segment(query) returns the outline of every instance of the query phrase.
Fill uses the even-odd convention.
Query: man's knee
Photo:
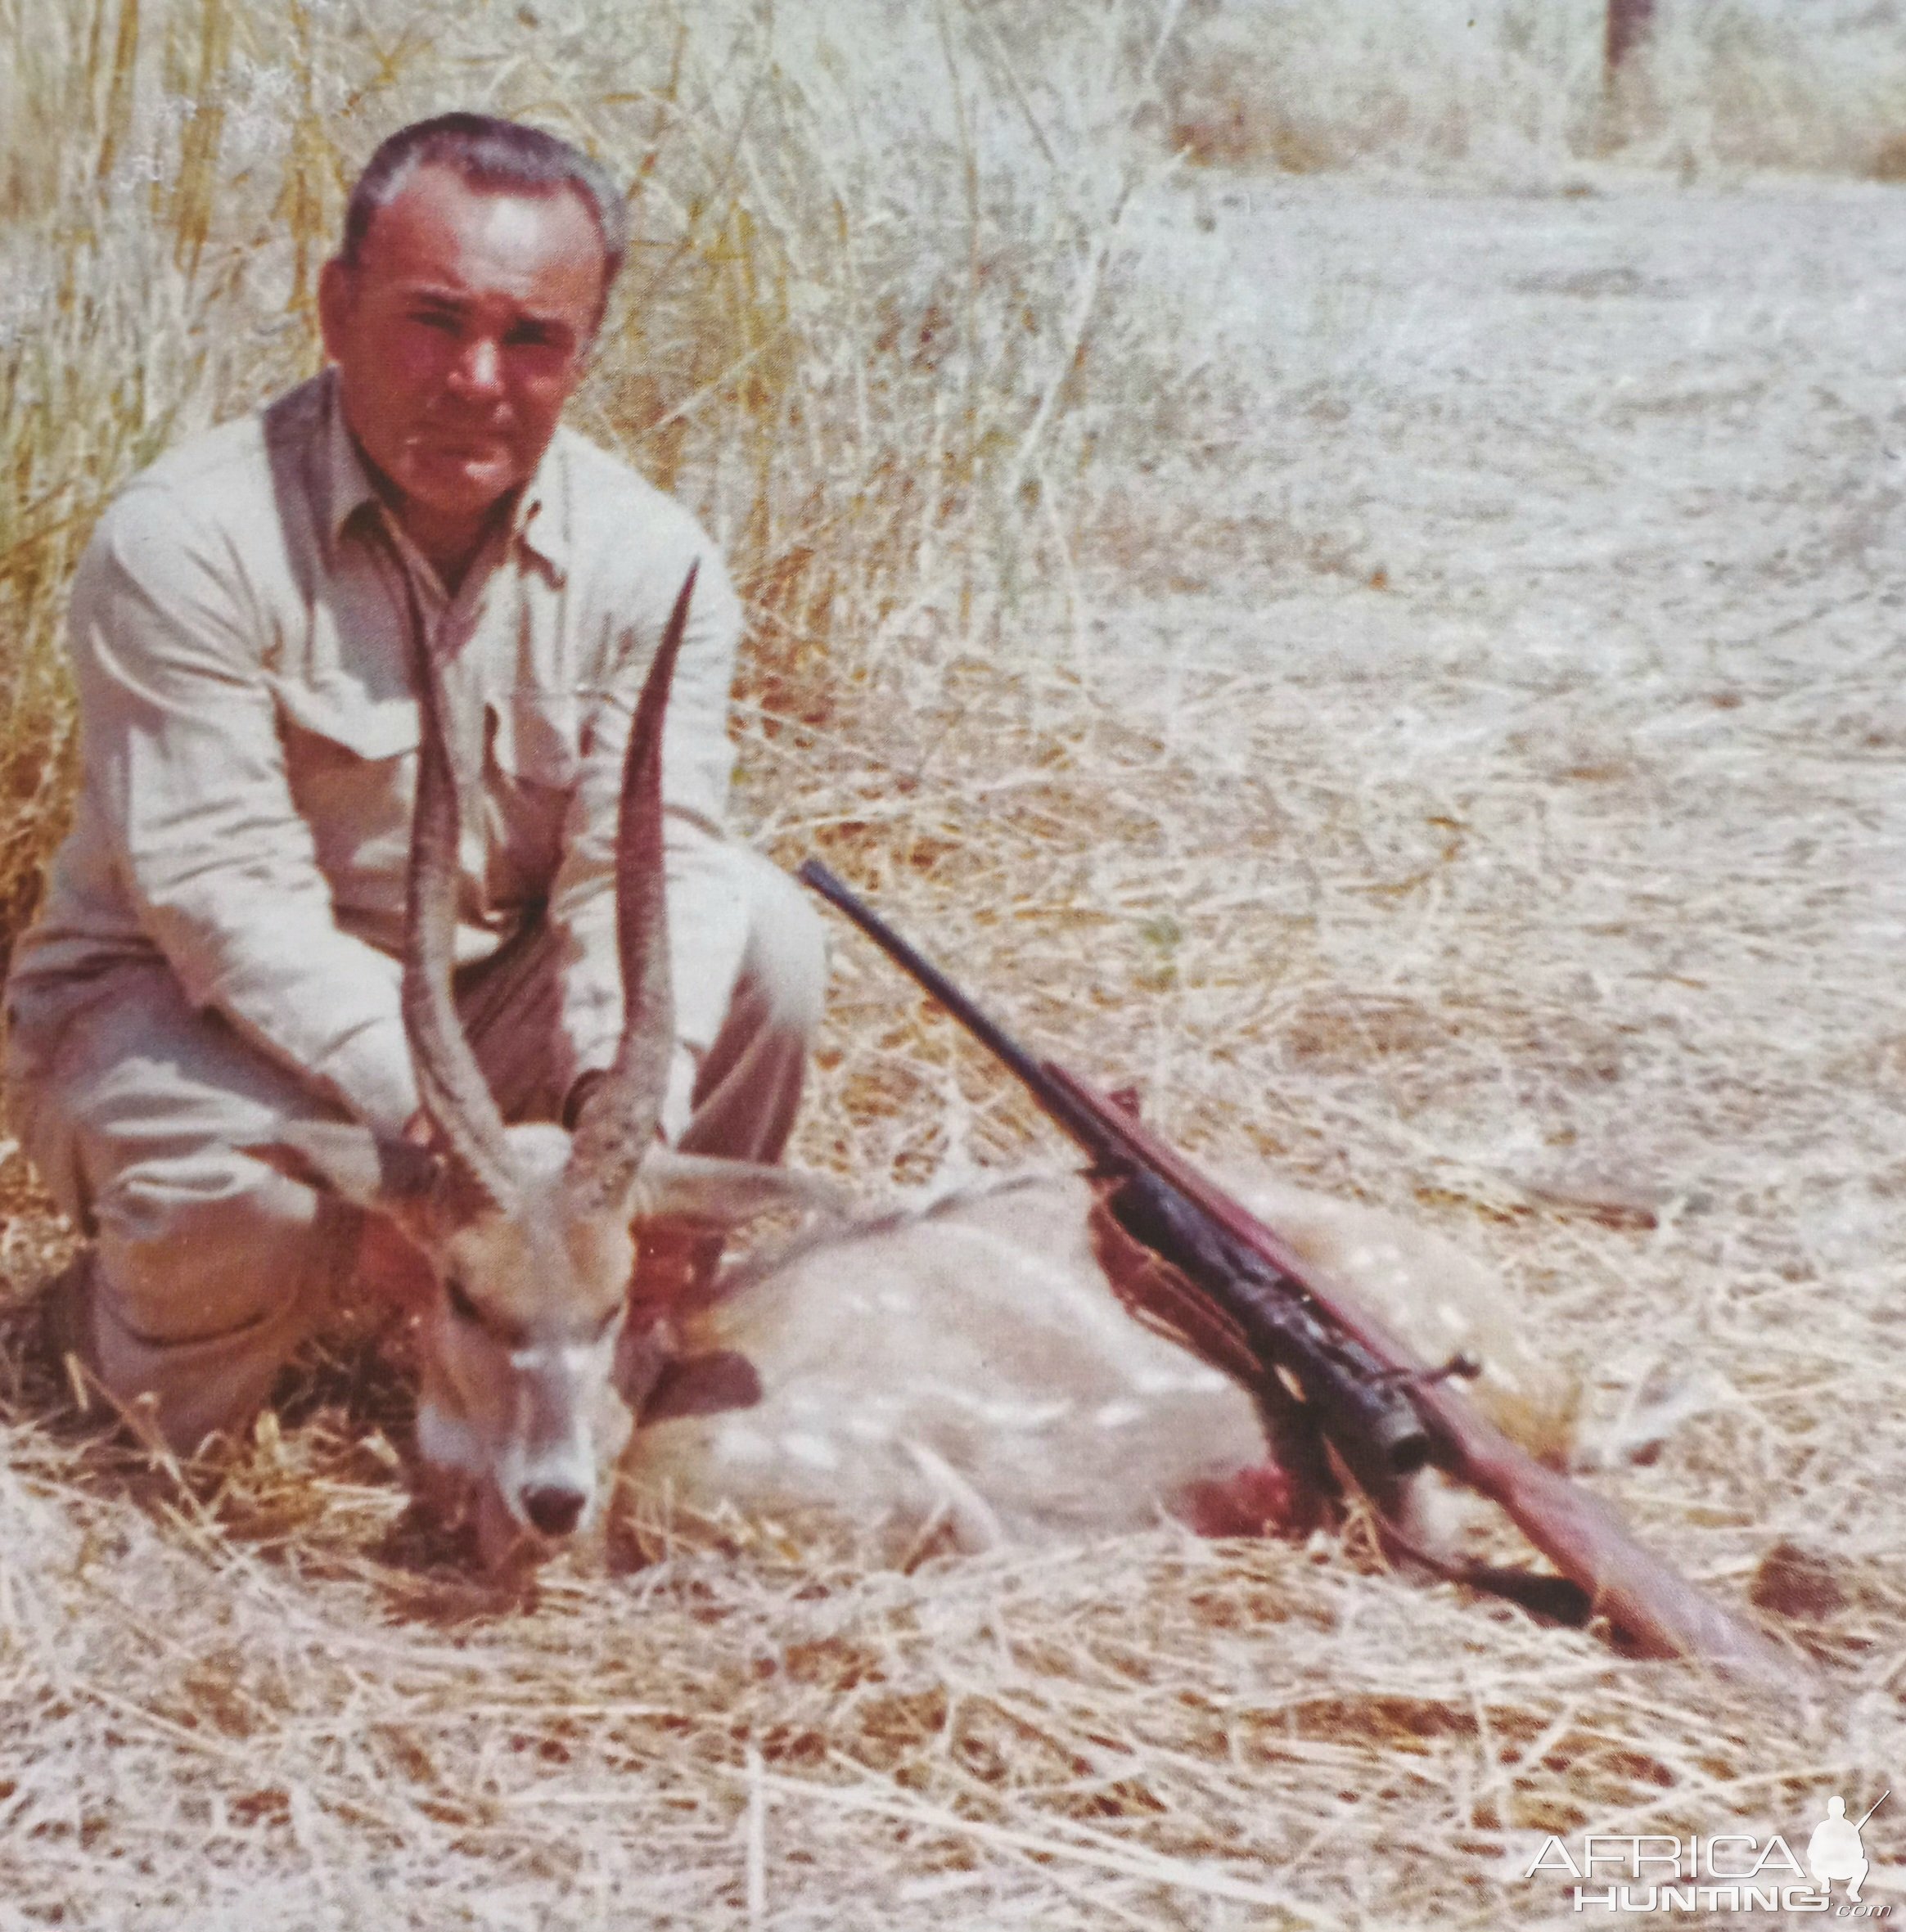
[[[260,1061],[223,1028],[188,1011],[173,988],[155,975],[132,975],[119,1000],[82,1013],[61,1038],[58,1052],[9,1069],[12,1116],[24,1146],[61,1206],[93,1242],[80,1290],[70,1284],[62,1335],[110,1397],[124,1403],[153,1402],[152,1421],[174,1447],[190,1450],[209,1430],[241,1425],[265,1395],[278,1367],[322,1317],[356,1250],[357,1211],[345,1209],[240,1150],[270,1139],[286,1119],[317,1109],[290,1079]]]
[[[357,1250],[358,1212],[228,1151],[228,1175],[210,1156],[137,1163],[121,1170],[96,1200],[97,1241],[83,1276],[64,1286],[79,1299],[51,1317],[108,1396],[129,1410],[144,1410],[149,1426],[179,1452],[192,1452],[211,1433],[241,1431],[266,1399],[280,1367],[329,1313]]]
[[[824,928],[809,898],[787,874],[757,854],[744,852],[750,909],[749,939],[737,995],[758,1005],[760,1023],[771,1029],[797,1036],[804,1045],[818,1029],[823,1013],[827,971]]]
[[[334,1249],[351,1233],[312,1190],[272,1170],[236,1150],[211,1146],[184,1155],[136,1162],[120,1169],[99,1190],[92,1205],[98,1259],[97,1287],[128,1328],[157,1344],[197,1342],[258,1325],[273,1326],[309,1298],[314,1282],[334,1272]]]

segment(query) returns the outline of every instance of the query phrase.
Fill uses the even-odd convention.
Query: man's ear
[[[333,361],[338,360],[354,299],[354,269],[340,257],[334,256],[325,263],[320,272],[318,304],[322,337],[327,356]]]
[[[404,1140],[379,1136],[368,1128],[349,1121],[286,1122],[271,1141],[246,1145],[240,1150],[291,1178],[341,1197],[356,1205],[400,1217],[430,1200],[439,1185],[443,1165],[437,1154]]]

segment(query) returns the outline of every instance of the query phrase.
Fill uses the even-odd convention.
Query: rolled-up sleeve
[[[746,912],[723,862],[722,823],[734,758],[726,726],[741,619],[740,603],[718,552],[685,515],[670,540],[648,558],[634,583],[625,586],[593,715],[550,909],[561,946],[561,1034],[570,1059],[566,1078],[612,1061],[622,1022],[621,979],[615,934],[615,835],[624,763],[634,706],[687,567],[697,566],[696,586],[674,678],[664,738],[665,847],[676,1038],[691,1051],[705,1052],[721,1025],[746,930]]]
[[[396,962],[339,928],[310,832],[294,805],[266,662],[269,622],[250,606],[243,568],[223,534],[196,527],[189,509],[169,493],[133,486],[104,518],[75,579],[70,628],[84,723],[85,781],[141,923],[196,1006],[220,1011],[248,1038],[374,1126],[397,1129],[418,1104],[400,1020]]]

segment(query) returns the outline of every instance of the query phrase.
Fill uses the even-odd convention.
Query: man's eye
[[[446,1277],[443,1285],[447,1304],[453,1315],[460,1322],[474,1326],[481,1325],[481,1313],[460,1281],[453,1277]]]

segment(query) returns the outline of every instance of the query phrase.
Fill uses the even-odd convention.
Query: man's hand
[[[356,1287],[366,1299],[392,1308],[404,1315],[419,1314],[432,1306],[437,1292],[436,1277],[422,1253],[385,1216],[372,1212],[364,1213],[354,1272]]]

